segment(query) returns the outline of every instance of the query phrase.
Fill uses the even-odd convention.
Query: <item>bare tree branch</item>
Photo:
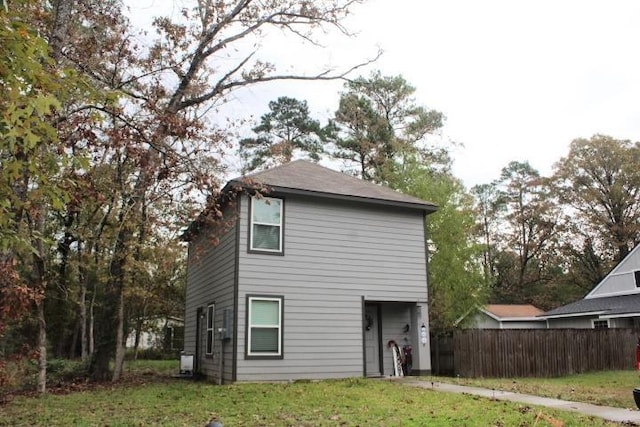
[[[332,70],[326,70],[315,75],[311,76],[289,75],[277,75],[252,78],[224,83],[224,81],[234,73],[227,73],[212,90],[200,96],[184,100],[179,106],[178,111],[207,101],[225,92],[235,88],[264,82],[280,80],[317,81],[344,80],[346,76],[356,70],[371,64],[378,60],[383,51],[378,51],[375,57],[352,67],[344,71],[337,74],[330,74]],[[242,64],[234,68],[234,72],[240,69]],[[243,63],[249,59],[246,57]]]

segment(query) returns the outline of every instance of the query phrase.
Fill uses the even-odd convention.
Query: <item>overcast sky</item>
[[[327,48],[321,52],[280,37],[265,42],[262,55],[277,60],[282,69],[312,70],[325,65],[346,66],[375,54],[379,45],[385,54],[371,69],[380,69],[384,75],[403,75],[417,90],[417,102],[444,113],[447,118],[442,136],[464,145],[454,149],[454,173],[468,186],[493,181],[511,160],[528,161],[543,174],[550,174],[554,162],[568,153],[568,144],[575,138],[601,133],[622,139],[640,140],[640,1],[602,1],[414,0],[371,0],[354,8],[347,26],[359,34],[351,39],[330,35],[323,38]],[[288,83],[253,88],[238,95],[231,114],[259,116],[267,111],[267,102],[283,95],[306,99],[316,117],[328,117],[336,110],[341,83]],[[148,16],[169,0],[137,0],[131,14]]]

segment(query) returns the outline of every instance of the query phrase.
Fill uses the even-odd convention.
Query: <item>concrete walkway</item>
[[[431,389],[437,391],[476,395],[492,399],[524,403],[580,413],[586,415],[597,417],[610,421],[640,426],[640,411],[628,409],[601,406],[590,404],[536,396],[505,391],[493,390],[482,388],[435,382],[419,381],[405,381],[406,385]]]

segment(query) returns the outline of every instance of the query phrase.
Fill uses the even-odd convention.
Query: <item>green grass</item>
[[[225,426],[465,426],[613,426],[617,424],[566,412],[464,395],[444,393],[411,387],[395,381],[357,379],[313,382],[242,384],[218,386],[205,382],[197,382],[146,375],[146,369],[160,369],[140,363],[129,367],[134,373],[138,368],[143,375],[122,385],[104,386],[95,389],[61,395],[50,394],[42,397],[17,396],[10,402],[1,407],[0,426],[64,425],[87,426],[131,426],[148,425],[171,426],[202,426],[214,415],[218,415]],[[129,373],[129,380],[136,375]]]
[[[430,380],[495,389],[562,399],[615,407],[637,409],[633,397],[632,392],[635,387],[640,387],[640,374],[634,370],[587,373],[556,378],[505,378],[495,379],[485,378],[470,379],[464,378],[434,377]]]

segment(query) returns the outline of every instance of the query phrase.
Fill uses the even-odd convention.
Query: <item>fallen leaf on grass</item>
[[[561,420],[559,420],[549,415],[544,414],[541,410],[536,417],[534,424],[534,427],[537,425],[538,421],[543,420],[547,422],[553,427],[564,427],[565,423]]]

